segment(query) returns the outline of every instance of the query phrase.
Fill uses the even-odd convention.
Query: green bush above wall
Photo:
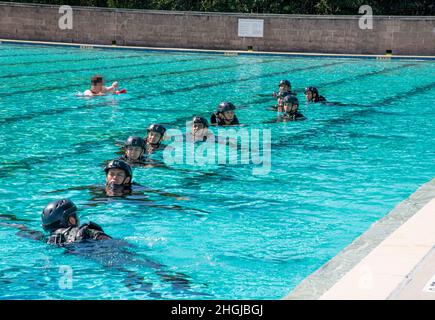
[[[217,12],[267,13],[290,14],[324,14],[347,15],[357,15],[359,7],[363,5],[370,5],[373,10],[373,14],[378,15],[435,15],[435,2],[432,0],[417,0],[413,1],[407,0],[195,0],[87,0],[24,0],[6,1],[7,2],[38,3],[47,4],[81,6],[87,6],[120,8],[139,9],[162,10],[194,11]]]

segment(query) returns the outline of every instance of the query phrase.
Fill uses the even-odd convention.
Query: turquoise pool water
[[[0,215],[0,299],[277,299],[283,297],[303,279],[326,262],[421,185],[435,176],[435,61],[345,59],[262,56],[228,56],[213,54],[199,54],[106,50],[0,44]],[[251,129],[271,129],[272,171],[266,175],[252,175],[252,165],[211,165],[200,167],[181,165],[134,170],[134,182],[183,196],[186,200],[154,194],[122,199],[109,199],[93,194],[87,186],[104,185],[103,162],[118,156],[116,142],[132,135],[145,135],[147,126],[154,122],[165,123],[168,128],[185,129],[185,122],[195,114],[208,117],[220,101],[229,100],[242,107],[237,112],[239,120]],[[99,250],[97,261],[82,254],[65,254],[64,250],[19,236],[13,222],[40,231],[40,213],[47,202],[67,196],[79,206],[81,222],[91,220],[102,225],[108,234],[132,244],[131,255],[117,257],[115,246]],[[267,110],[274,100],[264,95],[276,90],[276,83],[287,77],[297,92],[306,122],[273,123],[277,113]],[[75,93],[87,89],[90,76],[96,73],[104,74],[108,84],[117,79],[128,94],[87,99],[77,97]],[[154,269],[141,262],[150,260],[161,263],[165,272],[182,273],[190,280],[189,291],[175,289]],[[303,87],[316,84],[327,100],[341,102],[346,106],[308,105],[304,104]],[[131,270],[140,275],[150,290],[136,290],[125,283]],[[73,273],[68,286],[63,286],[65,267]],[[18,221],[7,219],[5,215],[15,215]]]

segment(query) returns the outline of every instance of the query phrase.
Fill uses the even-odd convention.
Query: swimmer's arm
[[[93,95],[92,91],[88,89],[89,90],[84,91],[83,95],[84,93],[84,96],[93,96]]]
[[[6,223],[0,222],[0,225],[3,226],[18,229],[19,231],[15,234],[21,237],[39,241],[46,241],[46,237],[45,236],[42,232],[34,230],[32,230],[21,224],[10,223]]]
[[[25,238],[27,238],[38,241],[46,241],[46,237],[45,236],[42,232],[34,230],[29,229],[26,227],[22,225],[20,227],[20,231],[16,233],[19,236]]]
[[[110,86],[105,88],[105,90],[111,92],[117,88],[118,86],[118,82],[116,81]]]

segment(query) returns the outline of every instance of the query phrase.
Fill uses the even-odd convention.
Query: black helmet
[[[131,181],[132,177],[132,170],[130,166],[125,161],[117,159],[116,159],[109,162],[104,169],[105,172],[107,176],[107,174],[110,169],[119,169],[123,170],[126,174],[128,178],[129,176]]]
[[[283,99],[283,104],[289,103],[294,105],[298,105],[299,107],[299,102],[296,96],[292,95],[286,95]]]
[[[312,92],[312,94],[316,93],[318,96],[318,89],[316,87],[310,86],[308,87],[306,87],[304,91],[304,94],[307,94],[308,91]]]
[[[200,123],[204,125],[204,127],[209,127],[208,121],[204,118],[202,117],[196,116],[193,118],[193,122],[194,124],[196,123]]]
[[[160,133],[163,137],[164,133],[165,135],[166,129],[163,125],[159,124],[152,124],[148,127],[147,131],[150,132],[155,132]]]
[[[44,208],[41,216],[42,222],[42,226],[45,231],[50,232],[60,228],[66,228],[70,226],[68,219],[72,216],[76,217],[77,224],[78,222],[77,216],[76,214],[77,208],[71,200],[67,199],[64,199],[51,202]]]
[[[285,85],[286,85],[290,87],[291,85],[290,81],[286,80],[282,80],[280,81],[278,86],[280,86],[284,84]]]
[[[218,114],[220,112],[224,112],[234,110],[237,108],[230,102],[221,102],[218,107],[217,110]]]
[[[145,144],[145,143],[144,139],[138,136],[129,136],[125,143],[125,147],[139,147],[144,148]]]

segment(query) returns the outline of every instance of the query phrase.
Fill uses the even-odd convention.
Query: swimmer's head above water
[[[132,180],[132,170],[130,166],[124,161],[117,159],[109,162],[106,166],[104,170],[106,174],[106,188],[111,187],[120,186],[127,187],[131,186]]]
[[[86,96],[98,96],[106,94],[107,92],[118,93],[124,93],[127,91],[123,90],[119,91],[115,91],[118,87],[118,83],[117,81],[113,82],[111,86],[109,87],[105,87],[104,84],[104,80],[102,76],[100,75],[94,75],[91,79],[91,89],[84,92],[85,97]]]
[[[305,92],[307,102],[316,102],[314,103],[321,102],[326,102],[326,98],[319,94],[319,92],[317,88],[315,87],[310,86],[310,87],[305,88],[304,94]]]
[[[132,161],[136,161],[140,160],[144,153],[145,149],[145,143],[144,139],[138,136],[129,136],[124,145],[125,153],[125,158],[128,160]]]
[[[281,80],[279,83],[279,91],[282,92],[286,92],[291,91],[291,85],[290,81],[286,80]]]
[[[159,124],[152,124],[148,127],[147,131],[148,133],[146,139],[146,143],[148,144],[155,145],[159,145],[162,140],[163,140],[166,129],[163,125]]]
[[[77,208],[71,200],[67,199],[61,199],[49,203],[43,210],[41,217],[43,230],[50,234],[47,240],[47,244],[58,245],[64,245],[85,240],[106,240],[112,238],[104,233],[103,229],[98,225],[92,222],[86,223],[80,226],[77,214]]]
[[[192,132],[194,135],[203,136],[207,135],[209,125],[207,120],[205,118],[201,117],[195,116],[192,121]]]
[[[317,88],[312,86],[310,86],[305,88],[304,92],[307,101],[312,101],[316,99],[318,97],[319,93]]]
[[[67,199],[64,199],[55,201],[49,203],[43,210],[42,217],[41,215],[43,229],[47,232],[51,232],[60,228],[76,227],[79,223],[79,220],[77,216],[77,208],[71,200]]]
[[[225,102],[220,103],[217,109],[216,114],[219,118],[225,122],[225,124],[231,124],[236,116],[235,114],[235,110],[236,108],[234,104],[230,102]]]
[[[299,101],[296,96],[290,95],[288,95],[284,97],[283,102],[283,110],[285,114],[294,114],[298,111],[299,105]]]
[[[91,79],[91,89],[92,93],[99,93],[103,91],[104,81],[102,76],[100,75],[94,75]]]

